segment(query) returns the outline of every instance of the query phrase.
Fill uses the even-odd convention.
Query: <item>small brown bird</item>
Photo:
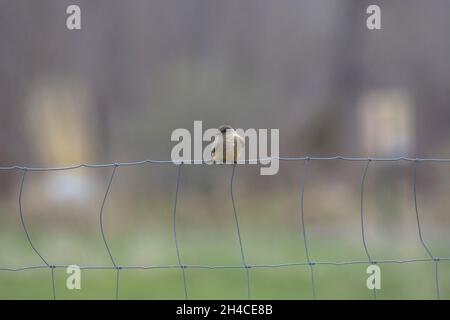
[[[245,145],[245,141],[231,126],[227,125],[223,125],[218,128],[219,134],[215,138],[211,153],[211,157],[213,161],[220,163],[231,163],[237,161]]]

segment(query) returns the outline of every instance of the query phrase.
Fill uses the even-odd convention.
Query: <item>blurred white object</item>
[[[54,204],[65,204],[70,203],[79,204],[77,203],[88,201],[91,196],[95,193],[95,180],[93,177],[81,172],[75,173],[76,172],[65,171],[64,174],[60,174],[48,176],[44,181],[46,197],[48,199]]]

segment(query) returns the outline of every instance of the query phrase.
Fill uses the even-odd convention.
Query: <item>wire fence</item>
[[[112,168],[99,213],[100,231],[106,250],[111,261],[111,265],[107,266],[96,265],[86,266],[80,266],[80,270],[116,270],[115,287],[115,298],[120,299],[120,270],[180,269],[185,299],[189,299],[189,292],[186,279],[188,269],[245,269],[247,298],[251,300],[251,269],[260,268],[283,268],[303,266],[309,267],[311,279],[311,297],[316,300],[316,284],[315,267],[319,265],[337,266],[358,265],[406,264],[410,263],[429,262],[434,265],[435,291],[435,298],[440,300],[439,273],[439,262],[444,261],[450,261],[450,257],[440,257],[433,255],[432,250],[423,237],[420,215],[417,199],[417,173],[419,164],[423,162],[437,162],[450,163],[450,159],[438,158],[411,158],[407,157],[373,158],[335,156],[331,157],[274,157],[251,160],[240,160],[231,164],[223,164],[232,166],[229,192],[232,205],[237,240],[239,244],[241,260],[241,265],[207,265],[183,264],[177,233],[177,205],[182,174],[182,167],[191,164],[212,164],[202,160],[193,160],[188,163],[175,164],[170,160],[145,160],[141,161],[103,164],[89,164],[85,163],[71,166],[53,167],[34,167],[18,166],[0,167],[0,171],[8,171],[17,170],[22,172],[19,189],[18,204],[21,225],[31,248],[44,264],[13,268],[0,267],[0,271],[17,272],[36,269],[49,269],[51,278],[52,299],[57,299],[55,287],[55,269],[69,266],[50,263],[42,254],[34,244],[25,223],[22,197],[24,186],[28,172],[39,171],[52,171],[71,170],[81,168]],[[103,223],[104,210],[116,172],[120,167],[141,166],[149,164],[173,164],[177,169],[175,193],[173,204],[173,235],[178,265],[119,265],[114,257],[105,234]],[[292,161],[303,161],[303,172],[300,184],[300,223],[306,257],[306,261],[275,264],[252,264],[247,262],[239,224],[239,218],[234,195],[234,186],[237,164],[244,164],[271,161],[269,160]],[[365,162],[360,184],[360,215],[361,239],[367,260],[340,261],[317,261],[311,260],[308,239],[307,227],[305,221],[304,199],[309,163],[313,161],[329,161],[331,160],[354,161]],[[371,162],[399,162],[414,162],[414,171],[411,189],[413,194],[418,240],[429,258],[405,259],[373,259],[370,253],[366,238],[364,218],[364,188],[367,175]],[[376,289],[373,289],[373,299],[377,298]]]

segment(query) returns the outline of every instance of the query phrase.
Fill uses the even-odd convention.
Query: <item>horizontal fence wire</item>
[[[119,300],[120,286],[120,270],[181,269],[182,283],[185,299],[188,299],[187,269],[245,269],[247,298],[251,299],[251,285],[250,270],[256,268],[264,269],[298,267],[302,266],[309,267],[311,279],[311,298],[316,299],[317,295],[316,280],[314,271],[317,266],[378,265],[391,264],[406,264],[424,262],[434,263],[435,298],[440,300],[439,275],[439,261],[450,261],[450,257],[440,257],[434,256],[431,249],[423,237],[421,221],[417,198],[417,172],[420,162],[439,162],[450,163],[450,158],[427,158],[393,157],[378,158],[374,157],[348,157],[342,156],[320,157],[271,157],[248,160],[239,160],[233,163],[223,163],[232,166],[230,185],[230,197],[242,264],[238,265],[209,265],[183,264],[181,252],[177,235],[177,205],[180,189],[182,166],[191,164],[208,165],[213,164],[203,160],[193,160],[178,162],[170,160],[146,160],[131,162],[124,162],[101,164],[94,164],[84,163],[70,166],[50,167],[0,166],[0,171],[9,171],[18,170],[22,172],[19,186],[18,205],[20,221],[25,235],[32,250],[44,264],[12,268],[0,266],[0,271],[11,272],[17,272],[30,270],[49,269],[50,275],[52,298],[56,300],[55,279],[55,269],[66,269],[69,265],[54,264],[49,262],[36,247],[32,240],[25,222],[23,206],[23,195],[27,172],[33,171],[61,171],[82,168],[112,168],[101,204],[99,213],[100,231],[106,250],[111,261],[111,265],[93,265],[79,266],[81,270],[115,270],[115,298]],[[114,257],[105,234],[103,223],[104,209],[118,168],[123,167],[148,165],[146,164],[171,164],[177,167],[175,194],[173,204],[173,235],[178,264],[172,265],[121,265]],[[237,164],[266,163],[273,160],[288,161],[303,161],[303,171],[300,184],[300,213],[299,222],[307,261],[281,263],[277,264],[252,264],[247,261],[242,238],[234,192],[234,184]],[[308,164],[312,161],[329,161],[331,160],[354,161],[365,162],[360,185],[360,212],[361,242],[368,260],[336,261],[316,261],[311,259],[308,241],[304,205],[305,191],[308,172]],[[401,162],[399,161],[414,162],[414,171],[412,185],[418,239],[428,258],[404,259],[373,259],[370,253],[365,234],[364,205],[364,187],[370,163],[375,162]],[[377,298],[376,289],[373,289],[373,298]]]

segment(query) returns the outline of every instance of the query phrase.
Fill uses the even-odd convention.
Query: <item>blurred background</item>
[[[205,129],[228,123],[236,128],[280,128],[280,156],[371,156],[450,157],[450,36],[450,1],[391,0],[387,1],[333,0],[270,1],[142,0],[122,1],[0,0],[0,165],[53,166],[86,163],[106,163],[152,159],[170,159],[172,130],[179,128],[193,129],[193,120],[202,120]],[[83,169],[54,172],[28,172],[22,195],[24,219],[36,247],[50,264],[112,265],[100,234],[99,215],[111,168]],[[172,213],[177,169],[173,165],[148,165],[118,169],[104,211],[105,232],[115,259],[119,265],[165,265],[178,264],[172,232]],[[300,188],[303,166],[301,162],[282,162],[276,176],[261,176],[257,165],[237,166],[235,196],[247,264],[273,264],[306,261],[300,218]],[[337,161],[311,162],[305,188],[305,219],[311,259],[318,261],[366,260],[360,229],[360,184],[365,163]],[[241,259],[229,194],[231,166],[185,166],[182,171],[177,216],[178,237],[183,264],[240,265]],[[413,195],[413,164],[408,162],[378,163],[370,164],[365,187],[366,243],[373,259],[411,259],[428,257],[418,238]],[[420,163],[417,175],[417,189],[423,236],[434,256],[449,257],[450,223],[450,166],[445,163]],[[18,204],[21,171],[0,171],[0,269],[43,264],[29,245],[20,223]],[[433,261],[407,264],[382,265],[382,287],[377,296],[383,299],[435,299],[435,267]],[[251,269],[250,274],[252,297],[272,299],[311,299],[310,266]],[[183,283],[180,269],[122,270],[120,280],[120,298],[157,299],[184,299]],[[372,292],[366,288],[366,264],[346,266],[315,266],[318,299],[372,299]],[[246,298],[245,269],[187,269],[186,274],[190,298]],[[0,271],[0,298],[52,299],[50,271],[44,269],[16,272]],[[56,297],[70,299],[86,298],[111,299],[115,297],[115,271],[85,270],[82,274],[82,290],[67,290],[65,269],[56,269]],[[438,265],[441,298],[450,298],[450,261],[441,261]],[[80,5],[82,29],[69,31],[66,27],[66,7],[72,4]],[[371,3],[381,6],[381,30],[366,29],[366,9]]]

